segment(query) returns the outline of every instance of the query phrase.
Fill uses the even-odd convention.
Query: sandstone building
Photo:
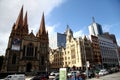
[[[75,66],[76,68],[77,69],[82,70],[80,69],[85,69],[86,63],[88,60],[90,64],[93,64],[92,54],[92,50],[90,42],[89,38],[88,40],[86,36],[82,38],[81,37],[77,38],[74,38],[72,30],[67,26],[66,33],[66,47],[64,48],[65,47],[60,47],[56,49],[53,50],[52,48],[50,51],[50,57],[49,57],[51,65],[50,68],[53,69],[59,70],[59,68],[64,67],[68,68],[69,69],[70,69]]]

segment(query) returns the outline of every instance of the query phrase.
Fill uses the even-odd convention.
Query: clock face
[[[12,50],[20,50],[20,46],[21,40],[18,38],[16,38],[12,40]]]

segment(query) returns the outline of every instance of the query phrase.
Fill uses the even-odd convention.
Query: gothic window
[[[35,47],[35,56],[37,56],[37,47]]]
[[[41,64],[44,65],[44,56],[41,56]]]
[[[25,56],[25,46],[24,44],[23,51],[23,56]]]
[[[32,43],[30,43],[27,47],[27,56],[33,56],[34,51],[34,47]]]
[[[12,57],[12,64],[16,64],[16,56],[15,53]]]

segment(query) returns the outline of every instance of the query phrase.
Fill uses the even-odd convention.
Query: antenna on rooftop
[[[92,20],[94,23],[95,21],[94,16],[93,15]]]

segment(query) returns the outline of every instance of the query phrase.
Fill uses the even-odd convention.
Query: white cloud
[[[84,36],[83,30],[79,30],[79,31],[74,32],[73,36],[74,34],[74,37],[79,37]]]
[[[117,29],[114,27],[119,27],[120,25],[120,23],[117,23],[113,24],[103,24],[102,29],[103,27],[103,32],[112,32],[113,29]]]
[[[116,28],[120,26],[120,23],[115,23],[113,24],[105,24],[102,26],[103,30],[103,32],[110,32],[108,33],[113,34],[117,37],[116,38],[118,45],[120,45],[120,37],[118,33],[116,33],[120,31],[118,30],[120,29]],[[115,33],[110,33],[113,32]]]
[[[56,24],[54,25],[46,25],[46,29],[50,35],[51,34],[52,34],[56,32],[55,29],[55,27],[56,29],[58,25]]]
[[[45,15],[45,17],[50,14],[51,11],[55,8],[61,5],[65,0],[10,0],[12,1],[4,0],[0,0],[0,11],[1,9],[0,16],[0,38],[1,36],[0,41],[0,55],[4,54],[5,53],[5,49],[6,49],[9,36],[10,32],[11,32],[12,26],[16,20],[20,11],[20,10],[23,4],[24,8],[24,15],[27,10],[28,13],[28,24],[30,29],[28,30],[34,30],[32,31],[37,32],[38,27],[39,29],[40,23],[41,18],[43,11]],[[55,25],[51,26],[47,26],[50,32],[54,31]],[[35,25],[36,24],[38,25]]]
[[[114,26],[109,24],[105,24],[101,27],[103,28],[103,32],[110,32],[110,29]]]

